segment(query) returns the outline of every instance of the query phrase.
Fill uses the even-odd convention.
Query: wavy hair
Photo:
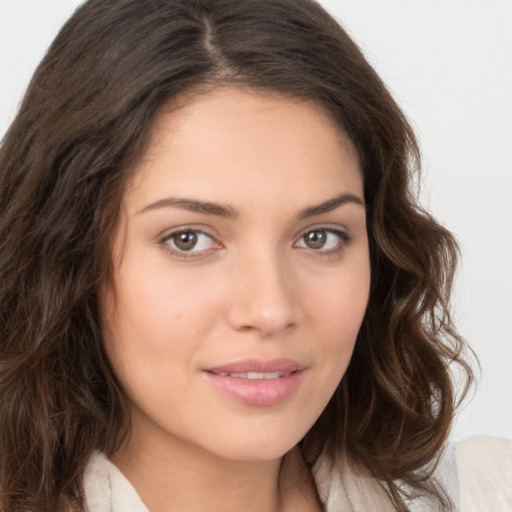
[[[356,146],[363,171],[372,275],[370,300],[349,368],[328,406],[301,443],[308,464],[313,464],[323,450],[336,460],[343,457],[364,468],[383,484],[395,509],[405,512],[407,497],[416,492],[432,493],[447,508],[447,500],[429,477],[450,430],[458,398],[451,380],[451,365],[458,365],[466,379],[462,395],[472,380],[464,343],[454,328],[449,312],[449,298],[458,250],[454,237],[417,204],[412,186],[421,159],[412,129],[386,88],[342,27],[312,0],[87,0],[65,24],[36,70],[17,115],[0,146],[0,503],[5,511],[55,511],[65,502],[82,511],[84,507],[82,476],[92,451],[116,452],[130,429],[125,397],[103,348],[97,288],[111,276],[110,245],[126,180],[146,146],[153,121],[164,105],[180,94],[226,84],[320,103]]]

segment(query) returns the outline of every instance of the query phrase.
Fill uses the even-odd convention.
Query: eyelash
[[[208,237],[221,248],[221,244],[215,240],[215,238],[204,231],[200,229],[191,227],[184,227],[167,234],[158,240],[158,244],[169,254],[184,260],[194,258],[202,257],[217,249],[218,248],[209,249],[202,251],[194,252],[190,252],[172,248],[168,243],[181,234],[185,234],[192,233],[196,235],[203,235]]]
[[[294,244],[294,246],[303,241],[305,236],[308,234],[316,232],[324,232],[328,235],[334,235],[338,237],[339,241],[334,248],[328,249],[315,249],[308,247],[301,246],[300,248],[312,252],[315,256],[318,255],[322,257],[336,257],[346,250],[352,241],[351,235],[346,231],[336,228],[325,226],[319,226],[321,227],[309,228],[302,232],[297,240]]]
[[[192,227],[183,227],[165,235],[158,240],[158,244],[162,249],[173,257],[177,257],[184,260],[203,257],[216,250],[222,248],[222,245],[212,236],[206,232],[200,229]],[[310,251],[315,255],[323,257],[334,257],[340,254],[349,246],[352,241],[351,235],[343,230],[326,226],[319,226],[321,227],[309,228],[301,233],[294,245],[295,248],[299,242],[303,241],[305,236],[310,233],[319,232],[324,232],[328,234],[337,236],[340,241],[333,249],[324,250],[301,246],[297,248]],[[202,251],[190,252],[170,247],[169,242],[181,234],[187,234],[192,233],[196,235],[203,235],[208,237],[219,247],[216,247]]]

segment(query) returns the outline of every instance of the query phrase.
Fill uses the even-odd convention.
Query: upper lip
[[[239,361],[205,369],[205,371],[213,373],[246,373],[250,372],[269,373],[277,372],[290,373],[300,370],[304,370],[305,366],[292,359],[286,358],[277,358],[279,359],[268,360],[250,359]]]

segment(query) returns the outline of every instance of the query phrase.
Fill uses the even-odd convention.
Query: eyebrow
[[[148,205],[137,212],[137,214],[161,208],[175,207],[198,213],[217,216],[225,218],[234,219],[239,216],[239,212],[230,206],[223,204],[186,198],[173,197],[169,197],[157,201]],[[354,194],[348,193],[343,193],[317,205],[306,208],[298,213],[297,219],[302,220],[317,215],[327,213],[348,203],[355,204],[365,208],[363,200]]]
[[[148,205],[136,213],[138,214],[155,209],[167,207],[175,207],[198,213],[209,215],[213,215],[233,219],[238,217],[238,212],[231,207],[230,206],[217,203],[184,198],[169,197],[157,201]]]
[[[365,206],[364,201],[356,195],[349,193],[342,193],[315,206],[309,207],[301,211],[298,216],[299,220],[305,219],[317,215],[329,212],[348,203],[359,205],[364,208]]]

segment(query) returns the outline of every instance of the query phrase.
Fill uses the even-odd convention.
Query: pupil
[[[186,251],[191,250],[196,245],[197,241],[197,237],[196,233],[192,232],[184,232],[175,236],[174,241],[175,245],[180,249]]]
[[[307,233],[304,237],[305,242],[307,246],[311,248],[316,249],[322,248],[325,244],[327,235],[325,231],[320,230],[314,231]]]

